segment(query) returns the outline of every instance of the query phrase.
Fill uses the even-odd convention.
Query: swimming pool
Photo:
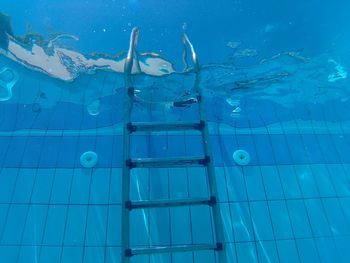
[[[348,262],[350,241],[350,158],[348,152],[350,144],[350,107],[347,72],[349,61],[349,23],[345,20],[350,4],[340,0],[333,3],[278,1],[194,1],[84,0],[51,2],[42,0],[14,2],[3,0],[0,7],[0,262],[12,263],[141,262],[224,263],[239,262]]]

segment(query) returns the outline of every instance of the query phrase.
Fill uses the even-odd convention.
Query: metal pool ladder
[[[198,95],[197,102],[199,105],[199,121],[194,123],[188,122],[139,122],[135,123],[131,122],[131,115],[134,99],[134,90],[132,78],[132,72],[133,64],[139,68],[136,47],[137,47],[139,31],[138,28],[133,28],[130,39],[130,44],[124,68],[126,89],[127,89],[124,108],[123,151],[122,196],[122,211],[121,248],[122,246],[121,259],[121,263],[129,263],[132,257],[139,255],[149,255],[159,253],[191,252],[205,250],[210,250],[217,251],[218,263],[226,263],[227,261],[224,251],[224,239],[223,224],[217,197],[218,193],[214,167],[213,165],[209,142],[209,135],[207,123],[205,120],[202,91],[199,85],[199,66],[197,57],[194,48],[185,33],[183,37],[184,51],[184,56],[186,56],[186,44],[190,48],[191,54],[194,67],[193,70],[196,75],[195,84],[195,88]],[[214,242],[211,244],[193,244],[164,246],[130,247],[130,213],[134,210],[138,209],[167,208],[185,206],[195,206],[198,205],[205,205],[210,207],[212,211],[212,221],[214,225]],[[132,169],[143,168],[160,168],[189,167],[194,165],[206,167],[208,181],[209,197],[205,198],[195,198],[168,200],[130,201],[130,178]],[[184,131],[187,130],[195,130],[200,131],[203,143],[204,156],[169,158],[140,158],[132,159],[130,144],[132,134],[139,132],[176,131]]]

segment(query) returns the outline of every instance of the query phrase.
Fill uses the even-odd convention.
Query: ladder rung
[[[157,246],[146,248],[137,248],[127,249],[125,250],[125,254],[128,258],[129,257],[136,255],[156,254],[161,253],[169,253],[184,252],[193,251],[210,250],[214,250],[219,251],[223,249],[223,247],[222,243],[217,243],[215,244],[201,244],[185,245],[163,246]]]
[[[207,165],[210,161],[210,157],[208,156],[204,156],[206,157],[189,157],[167,158],[144,158],[130,159],[126,161],[126,164],[130,169],[135,168],[167,168],[183,166],[198,165]]]
[[[217,197],[213,196],[209,198],[211,199],[205,198],[199,198],[185,199],[163,200],[158,200],[136,201],[127,201],[125,205],[127,209],[131,210],[134,209],[149,208],[170,207],[186,206],[195,205],[209,205],[211,206],[216,204],[216,198]]]
[[[205,127],[205,122],[203,121],[198,122],[200,123],[186,122],[147,122],[129,123],[128,122],[127,127],[130,133],[135,132],[154,131],[172,131],[193,130],[201,130]]]

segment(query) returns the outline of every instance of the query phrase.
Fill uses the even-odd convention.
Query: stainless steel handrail
[[[184,49],[186,50],[186,43],[189,46],[191,53],[193,65],[193,70],[196,76],[195,79],[194,87],[200,99],[199,104],[199,113],[201,121],[207,121],[205,113],[205,98],[203,94],[203,90],[200,84],[201,82],[201,77],[199,64],[197,55],[193,46],[187,35],[184,32],[183,39]],[[225,242],[224,228],[221,209],[217,202],[212,208],[214,220],[215,236],[217,244],[221,243],[222,247],[221,250],[224,250],[218,254],[218,258],[220,263],[227,263],[227,260],[225,250]],[[209,162],[207,165],[208,173],[208,181],[210,196],[218,197],[218,187],[216,178],[215,173],[215,168],[213,162]],[[205,125],[202,132],[203,148],[205,156],[211,156],[211,143],[209,139],[210,135],[208,125]],[[187,52],[184,50],[184,58]]]
[[[122,188],[122,206],[124,206],[125,202],[129,200],[130,190],[130,170],[126,164],[126,160],[130,159],[131,154],[130,151],[130,133],[126,125],[130,122],[133,104],[131,101],[132,97],[129,92],[133,90],[132,70],[135,57],[136,49],[138,42],[139,29],[136,27],[132,29],[130,37],[130,41],[129,48],[125,62],[124,67],[125,83],[126,93],[125,91],[124,112],[123,145],[123,165],[121,182]],[[123,207],[122,212],[121,225],[122,223],[121,245],[122,249],[121,258],[121,263],[130,263],[130,258],[126,256],[125,251],[129,248],[130,240],[129,234],[130,230],[130,215],[128,210]]]
[[[139,32],[139,28],[138,27],[134,27],[130,35],[130,41],[129,48],[125,62],[124,67],[124,73],[127,74],[131,74],[134,62],[134,58],[135,59],[137,64],[138,70],[140,70],[140,66],[139,64],[137,50],[136,50],[138,43]]]
[[[188,67],[186,59],[187,55],[186,48],[186,44],[189,46],[191,53],[192,60],[195,73],[199,71],[199,65],[198,58],[193,45],[186,34],[185,32],[183,35],[182,41],[184,45],[184,49],[183,58],[185,65],[185,69],[186,71]]]

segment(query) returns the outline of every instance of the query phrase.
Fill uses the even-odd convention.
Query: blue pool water
[[[122,237],[122,214],[125,204],[122,198],[122,184],[125,149],[123,145],[126,93],[124,67],[132,29],[137,26],[139,30],[138,48],[140,68],[132,68],[132,79],[136,100],[131,116],[132,122],[198,121],[197,95],[194,88],[196,82],[202,91],[217,188],[217,200],[224,234],[222,240],[217,240],[212,208],[204,206],[141,209],[130,213],[130,246],[138,248],[223,243],[223,251],[208,250],[132,256],[130,262],[134,263],[317,262],[348,262],[350,257],[350,100],[348,68],[350,64],[350,23],[348,18],[350,1],[340,0],[324,3],[319,1],[237,0],[202,1],[120,0],[76,0],[72,1],[26,0],[1,0],[0,8],[0,263],[122,263],[122,256],[125,252]],[[133,169],[130,176],[130,200],[174,200],[207,197],[210,189],[205,168],[195,167]],[[130,155],[134,158],[161,158],[203,155],[202,138],[197,131],[154,132],[132,134]],[[200,68],[197,76],[190,59],[184,65],[182,36],[185,32],[189,37],[199,58]],[[237,150],[243,150],[249,155],[246,166],[232,157]],[[87,159],[82,155],[90,151],[96,154]]]

